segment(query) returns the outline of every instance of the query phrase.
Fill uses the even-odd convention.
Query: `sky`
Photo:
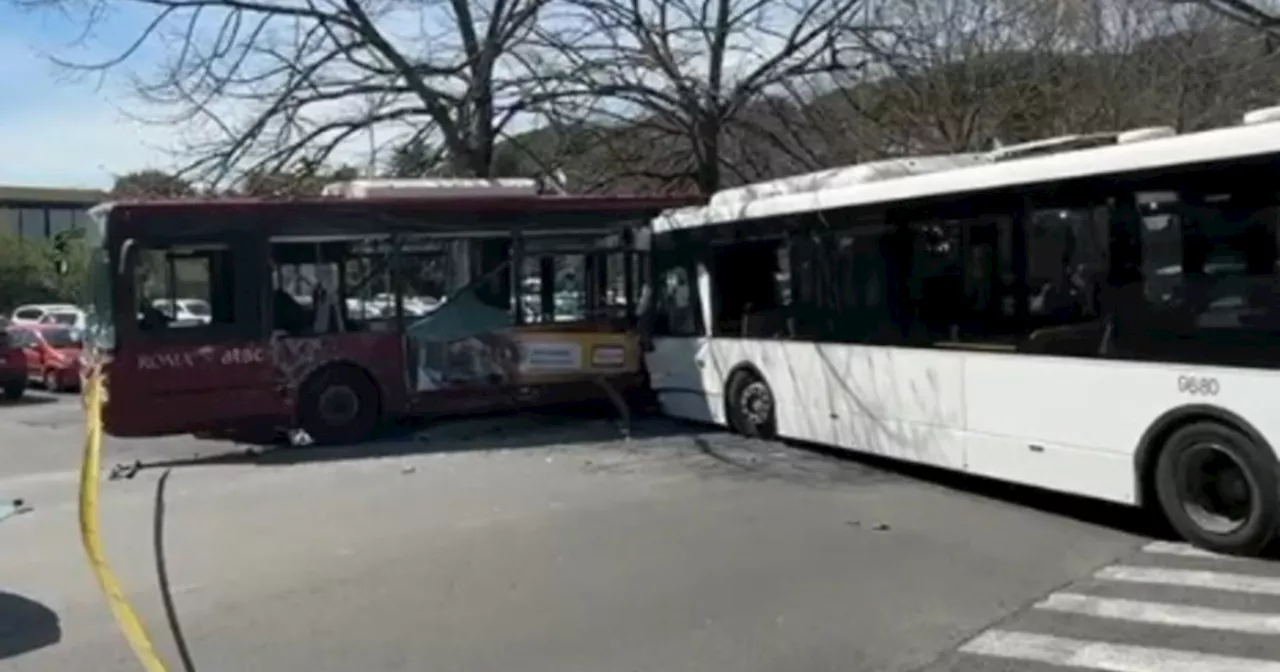
[[[73,58],[79,62],[108,53],[107,49],[137,35],[138,17],[116,15],[90,38],[91,47],[76,46],[82,24],[58,12],[17,10],[6,0],[0,0],[0,185],[109,188],[115,175],[143,168],[168,168],[173,162],[166,150],[174,147],[176,135],[174,128],[133,122],[123,109],[140,110],[130,91],[126,71],[120,71],[100,82],[99,78],[71,74],[49,60],[51,55]],[[159,112],[141,107],[140,114],[156,116]],[[131,67],[146,67],[145,59]]]

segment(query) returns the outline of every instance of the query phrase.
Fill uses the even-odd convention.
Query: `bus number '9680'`
[[[1219,381],[1215,378],[1183,375],[1178,377],[1177,384],[1179,393],[1189,394],[1195,396],[1216,396],[1220,390]]]

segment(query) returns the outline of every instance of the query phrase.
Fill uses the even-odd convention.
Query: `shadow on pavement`
[[[994,500],[1136,535],[1172,539],[1175,535],[1162,517],[1147,510],[1011,484],[986,478],[839,449],[807,444],[749,439],[722,431],[683,424],[687,444],[664,446],[665,452],[677,454],[681,466],[705,477],[730,477],[748,480],[783,482],[821,488],[860,487],[910,481],[938,487],[960,494]],[[603,472],[625,470],[625,465],[605,462],[589,470]]]
[[[461,418],[399,424],[385,429],[378,439],[358,444],[338,446],[313,446],[237,447],[232,444],[225,450],[191,457],[143,462],[116,466],[128,476],[145,469],[216,465],[250,465],[276,466],[293,464],[431,454],[543,448],[612,442],[627,436],[639,440],[687,434],[689,428],[671,421],[637,417],[627,432],[617,418],[616,412],[604,405],[581,405],[566,409],[552,409],[514,414],[479,415]]]
[[[19,595],[0,590],[0,660],[18,656],[58,643],[61,638],[61,630],[58,616],[51,610],[40,603]]]
[[[588,459],[584,471],[595,474],[643,469],[646,463],[662,462],[707,478],[731,478],[741,480],[785,482],[810,487],[852,487],[907,480],[919,481],[968,495],[991,499],[1137,535],[1170,539],[1175,536],[1162,517],[1147,510],[1036,489],[965,474],[826,447],[749,439],[712,428],[654,416],[637,416],[631,424],[630,441],[625,441],[615,413],[609,407],[582,406],[514,414],[477,416],[392,427],[378,440],[348,446],[318,447],[232,448],[221,453],[124,465],[127,477],[144,469],[217,465],[247,465],[269,466],[416,455],[593,446],[601,449],[600,459]]]
[[[0,398],[0,409],[12,407],[20,407],[42,405],[55,403],[59,400],[58,396],[42,393],[33,393],[29,391],[24,396],[17,400],[11,400]]]
[[[1136,535],[1166,539],[1176,539],[1176,534],[1160,514],[1150,510],[1034,488],[943,469],[898,461],[874,455],[860,454],[823,447],[804,446],[804,449],[911,479],[928,483],[956,492],[991,499]]]

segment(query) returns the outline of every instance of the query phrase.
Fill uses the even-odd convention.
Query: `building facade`
[[[0,236],[10,235],[25,239],[48,239],[65,230],[85,227],[88,221],[88,208],[107,200],[107,193],[95,190],[0,186]]]

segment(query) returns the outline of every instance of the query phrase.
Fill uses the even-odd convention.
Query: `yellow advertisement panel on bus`
[[[639,344],[636,335],[629,333],[607,333],[584,331],[577,329],[555,330],[553,325],[483,332],[450,341],[417,340],[417,363],[416,390],[420,392],[443,390],[458,386],[491,385],[530,385],[569,382],[591,377],[633,374],[640,370]]]

